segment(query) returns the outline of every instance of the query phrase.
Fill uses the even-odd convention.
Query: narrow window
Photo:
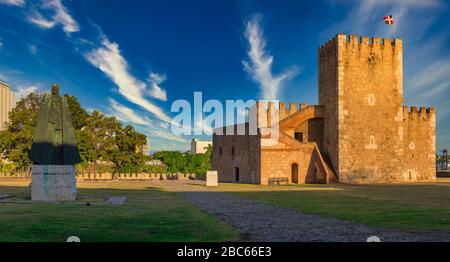
[[[222,153],[222,147],[219,147],[219,154],[221,157]]]
[[[299,142],[303,142],[303,133],[301,132],[296,132],[295,135],[295,139],[299,141]]]
[[[232,146],[232,156],[236,155],[235,154],[235,148],[236,147]]]
[[[375,105],[375,95],[373,94],[369,94],[368,97],[368,105],[373,106]]]

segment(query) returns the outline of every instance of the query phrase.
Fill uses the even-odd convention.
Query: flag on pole
[[[384,17],[383,19],[385,24],[393,25],[394,24],[394,20],[392,15],[387,15],[389,16],[384,16]]]

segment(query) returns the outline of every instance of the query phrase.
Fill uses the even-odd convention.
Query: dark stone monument
[[[30,158],[33,163],[32,172],[32,200],[55,201],[68,201],[75,200],[76,194],[76,189],[75,164],[81,162],[76,143],[75,132],[71,119],[71,113],[67,100],[59,95],[59,85],[53,84],[51,93],[46,93],[43,98],[39,108],[37,123],[33,142],[30,154]]]

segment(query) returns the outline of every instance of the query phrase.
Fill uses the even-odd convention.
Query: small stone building
[[[338,182],[356,184],[426,181],[436,179],[435,161],[436,115],[434,108],[403,106],[403,72],[402,43],[401,39],[387,39],[372,38],[370,42],[368,37],[348,36],[339,34],[318,49],[319,68],[319,105],[308,105],[292,103],[288,107],[282,101],[278,104],[258,102],[256,106],[257,122],[257,132],[251,135],[249,122],[244,125],[246,131],[244,135],[215,132],[213,136],[213,169],[218,171],[219,181],[262,184],[295,183],[293,184]],[[274,136],[275,130],[277,134],[275,143],[266,143]],[[231,129],[239,129],[238,125]]]

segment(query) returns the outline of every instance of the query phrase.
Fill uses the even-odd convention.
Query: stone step
[[[124,204],[127,200],[127,197],[117,196],[113,197],[111,197],[105,202],[108,204],[116,205],[120,205]]]

